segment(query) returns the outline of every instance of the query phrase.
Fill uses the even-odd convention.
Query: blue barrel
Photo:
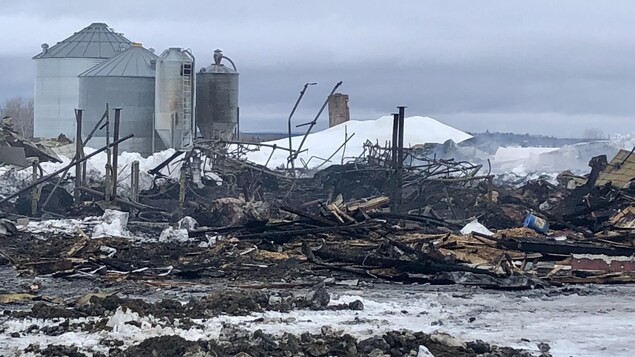
[[[530,213],[524,218],[523,225],[525,227],[531,228],[537,232],[545,234],[549,231],[549,225],[547,221]]]

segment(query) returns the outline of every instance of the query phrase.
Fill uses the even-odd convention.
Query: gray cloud
[[[104,21],[131,39],[160,50],[170,46],[192,47],[200,65],[211,61],[211,51],[219,47],[235,60],[241,73],[241,107],[242,127],[249,130],[281,130],[285,128],[286,118],[303,83],[316,80],[320,86],[311,88],[297,115],[298,122],[312,118],[333,85],[340,80],[345,81],[341,91],[351,94],[352,118],[367,119],[390,113],[397,104],[409,105],[408,114],[429,115],[465,130],[482,131],[486,129],[579,136],[584,127],[604,127],[606,132],[635,131],[635,105],[631,98],[635,90],[635,36],[631,33],[635,15],[635,4],[629,1],[613,1],[608,5],[595,2],[563,1],[502,2],[498,1],[340,1],[301,2],[288,0],[215,2],[201,1],[128,1],[92,2],[8,1],[0,1],[3,10],[0,19],[11,31],[0,33],[6,49],[0,56],[0,100],[16,95],[31,96],[34,69],[30,57],[37,53],[42,42],[55,43],[92,22]]]

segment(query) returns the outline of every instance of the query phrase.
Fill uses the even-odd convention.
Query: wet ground
[[[549,344],[552,356],[631,356],[635,340],[635,286],[579,286],[568,288],[506,292],[448,286],[396,285],[367,284],[360,286],[325,286],[328,294],[327,304],[313,294],[317,304],[306,303],[310,289],[235,289],[229,280],[210,285],[179,282],[128,281],[114,282],[93,278],[67,280],[58,278],[18,278],[13,269],[4,267],[0,271],[4,292],[23,292],[37,287],[35,298],[3,300],[4,313],[0,321],[0,356],[73,355],[71,350],[45,350],[47,346],[77,347],[77,356],[124,353],[128,348],[156,348],[147,340],[162,344],[164,340],[148,340],[154,337],[175,338],[184,346],[199,346],[204,340],[207,344],[190,352],[203,356],[219,346],[210,346],[209,342],[244,338],[249,342],[272,340],[275,344],[288,343],[290,333],[299,339],[297,348],[303,347],[301,337],[304,332],[306,348],[316,348],[316,344],[334,347],[337,355],[343,341],[348,341],[348,347],[360,348],[360,342],[378,336],[403,348],[413,350],[415,343],[429,343],[431,351],[436,352],[430,339],[437,332],[450,334],[463,341],[482,340],[486,343],[522,349],[537,355]],[[415,337],[394,332],[402,329],[427,333]],[[399,342],[399,338],[411,341],[411,347]],[[384,352],[396,347],[390,344]]]

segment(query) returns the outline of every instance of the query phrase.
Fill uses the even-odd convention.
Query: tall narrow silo
[[[197,73],[196,112],[196,124],[204,138],[209,139],[231,139],[237,126],[238,112],[239,75],[232,61],[222,54],[221,50],[216,50],[214,54],[214,63],[207,67],[203,68]],[[221,63],[222,59],[228,59],[232,65],[233,69],[226,66]]]
[[[115,32],[104,23],[94,23],[51,47],[43,43],[41,53],[33,57],[35,64],[34,107],[34,135],[38,137],[55,137],[62,133],[74,139],[76,131],[74,111],[78,106],[79,74],[112,57],[130,47],[130,41],[122,35]]]
[[[135,136],[119,145],[120,151],[137,152],[145,156],[152,154],[152,135],[155,94],[155,68],[158,57],[138,43],[134,43],[127,50],[79,75],[79,105],[84,110],[82,130],[85,138],[104,114],[106,102],[111,109],[121,107],[120,138],[131,133]],[[97,131],[88,146],[99,147],[105,145],[106,130],[104,128]],[[114,116],[111,110],[110,117],[110,132],[112,136],[114,125]]]
[[[194,79],[193,75],[194,59],[189,51],[178,48],[169,48],[162,53],[157,60],[156,69],[155,104],[155,130],[164,145],[169,148],[182,149],[189,147],[193,140],[193,105]]]

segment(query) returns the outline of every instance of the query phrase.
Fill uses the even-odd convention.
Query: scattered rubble
[[[50,319],[110,318],[110,314],[133,314],[173,319],[205,319],[216,314],[243,315],[256,311],[364,309],[362,301],[333,305],[326,287],[337,285],[353,287],[381,283],[454,284],[501,290],[527,290],[572,284],[635,283],[635,192],[632,151],[621,151],[610,162],[603,156],[592,158],[587,176],[564,172],[554,181],[538,179],[511,184],[500,183],[482,164],[426,156],[426,148],[364,142],[361,155],[321,169],[297,159],[297,152],[271,145],[269,156],[288,161],[274,169],[244,159],[262,144],[210,140],[196,142],[192,150],[162,156],[163,161],[145,173],[145,184],[141,186],[139,163],[132,162],[129,169],[126,191],[116,189],[123,177],[105,175],[103,181],[83,178],[82,162],[111,146],[85,154],[80,144],[74,158],[46,176],[36,164],[24,185],[1,189],[0,264],[11,266],[23,276],[76,281],[92,279],[115,287],[128,281],[160,287],[176,283],[226,284],[239,291],[221,289],[218,293],[184,303],[166,300],[154,303],[112,295],[88,298],[89,304],[60,307],[34,289],[3,294],[3,303],[36,302],[30,311],[9,311],[4,314],[17,318]],[[309,355],[471,355],[522,356],[524,352],[495,347],[481,341],[467,343],[443,333],[391,332],[368,342],[325,328],[321,334],[270,336],[261,332],[228,339],[182,343],[182,337],[170,335],[152,338],[127,348],[113,346],[110,355],[152,355],[154,351],[172,349],[175,355],[213,355],[222,354],[277,355],[286,349]],[[54,156],[2,126],[3,143],[21,143],[27,156],[56,161]],[[82,351],[52,344],[30,352],[42,355],[83,355]],[[302,298],[289,293],[263,293],[259,289],[294,289],[315,287]],[[63,326],[43,333],[64,334],[71,330]],[[540,352],[547,356],[550,347],[542,345]],[[91,328],[104,328],[97,320]]]

